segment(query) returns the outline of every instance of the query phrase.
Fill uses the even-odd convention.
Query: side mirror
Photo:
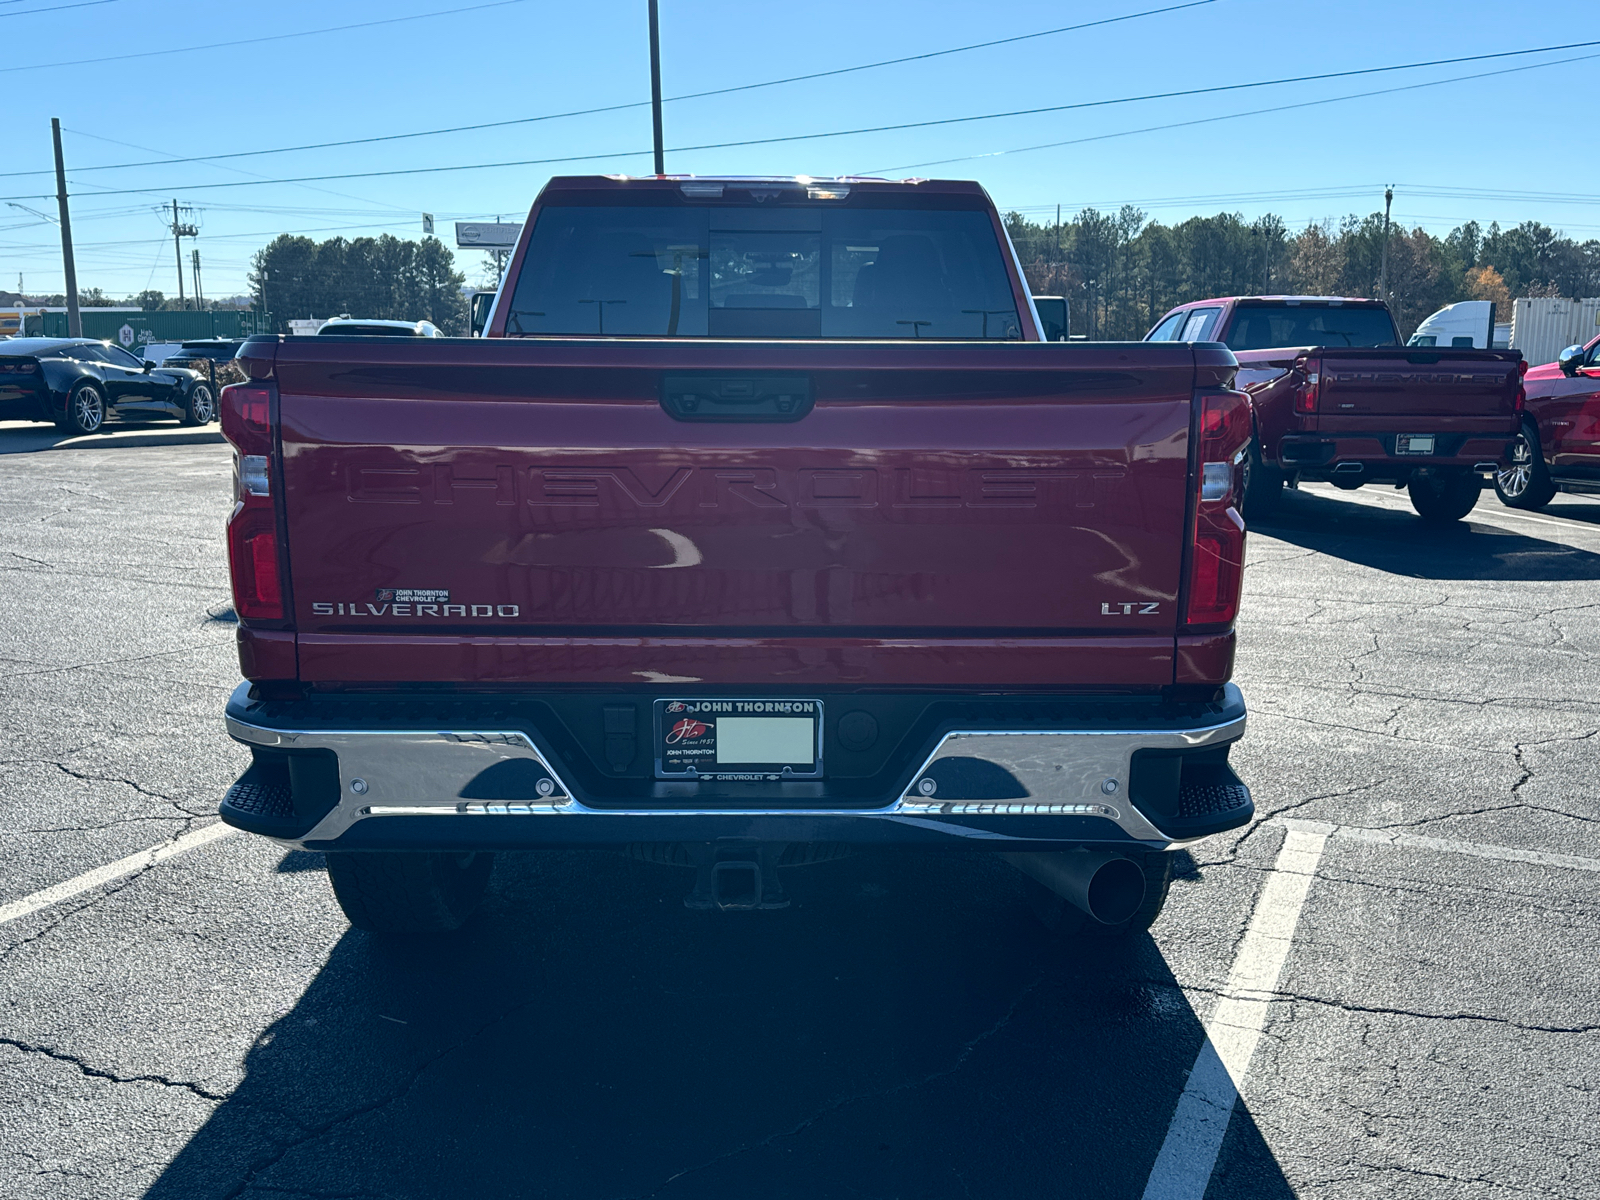
[[[1031,298],[1043,326],[1044,339],[1051,342],[1068,340],[1070,333],[1068,300],[1064,297],[1056,296],[1035,296]]]
[[[496,293],[492,292],[477,292],[471,298],[471,332],[474,337],[482,336],[487,326]]]
[[[1557,359],[1557,364],[1562,372],[1568,376],[1575,376],[1584,364],[1585,351],[1583,345],[1572,345],[1561,351]]]
[[[143,363],[143,371],[148,372],[157,367],[158,364],[151,360],[146,359]]]

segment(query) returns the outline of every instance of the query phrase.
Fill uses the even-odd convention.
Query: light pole
[[[82,337],[82,325],[71,236],[68,197],[66,185],[59,118],[52,118],[52,130],[56,173],[58,189],[59,220],[62,241],[68,327],[68,336],[73,337]]]
[[[651,72],[653,128],[654,142],[654,173],[659,176],[664,174],[664,159],[659,41],[658,0],[648,0],[649,41]]]
[[[1380,290],[1386,303],[1390,300],[1387,278],[1390,220],[1390,211],[1393,195],[1392,186],[1385,189],[1385,203],[1382,250],[1380,274]]]

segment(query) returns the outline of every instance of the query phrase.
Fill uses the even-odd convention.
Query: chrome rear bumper
[[[656,782],[647,806],[587,803],[556,759],[520,729],[302,729],[249,718],[248,684],[235,691],[226,722],[232,738],[265,751],[316,752],[336,760],[338,797],[331,807],[293,829],[294,802],[286,786],[275,796],[270,785],[242,778],[223,805],[224,819],[287,844],[324,849],[337,842],[373,848],[566,844],[572,845],[751,837],[779,840],[1006,843],[1019,846],[1110,841],[1163,849],[1199,839],[1161,830],[1129,796],[1136,752],[1198,752],[1225,746],[1243,736],[1245,721],[1242,698],[1230,683],[1224,720],[1182,729],[959,729],[946,732],[899,791],[875,805],[818,807],[814,783],[782,783],[752,794],[748,806],[722,798],[712,807],[702,800],[696,782]],[[1233,827],[1249,819],[1249,792],[1233,777],[1236,794],[1222,799],[1243,815],[1227,817]],[[275,813],[286,818],[280,830],[265,819]]]

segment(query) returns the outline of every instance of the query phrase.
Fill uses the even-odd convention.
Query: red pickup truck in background
[[[1275,505],[1284,486],[1319,480],[1350,491],[1374,482],[1407,488],[1414,508],[1425,521],[1448,523],[1464,517],[1476,505],[1483,479],[1509,465],[1510,445],[1521,424],[1524,400],[1520,351],[1404,348],[1386,304],[1371,299],[1301,296],[1253,296],[1200,300],[1171,310],[1147,335],[1147,341],[1220,342],[1231,348],[1240,363],[1238,386],[1250,396],[1254,431],[1249,453],[1244,513],[1248,517],[1265,516]]]
[[[482,339],[253,337],[239,351],[250,381],[225,390],[223,429],[237,451],[237,498],[227,531],[244,678],[226,708],[228,729],[253,755],[220,811],[236,827],[326,854],[335,893],[356,926],[391,932],[455,928],[484,892],[494,851],[605,847],[696,870],[692,907],[761,908],[785,904],[776,868],[828,859],[855,844],[995,852],[1074,903],[1084,926],[1109,934],[1143,930],[1162,907],[1173,848],[1249,821],[1252,800],[1226,760],[1246,715],[1231,673],[1245,534],[1236,506],[1249,438],[1248,400],[1233,388],[1236,358],[1222,345],[1046,343],[998,214],[980,186],[965,182],[594,177],[551,180],[534,205]]]
[[[1495,488],[1502,502],[1514,508],[1537,509],[1547,505],[1557,492],[1600,495],[1600,336],[1586,345],[1567,347],[1555,363],[1535,366],[1526,373],[1527,402],[1521,430],[1513,441],[1509,463],[1496,475]]]

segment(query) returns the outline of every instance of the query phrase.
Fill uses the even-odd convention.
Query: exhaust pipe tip
[[[1015,867],[1070,902],[1097,922],[1106,925],[1117,925],[1132,918],[1146,901],[1146,884],[1144,870],[1138,863],[1118,853],[1080,849],[1072,851],[1004,853],[1003,857]]]
[[[1115,857],[1100,866],[1091,876],[1086,891],[1086,910],[1091,917],[1103,924],[1110,925],[1119,924],[1131,918],[1144,903],[1146,891],[1144,872],[1140,867],[1127,858]]]

